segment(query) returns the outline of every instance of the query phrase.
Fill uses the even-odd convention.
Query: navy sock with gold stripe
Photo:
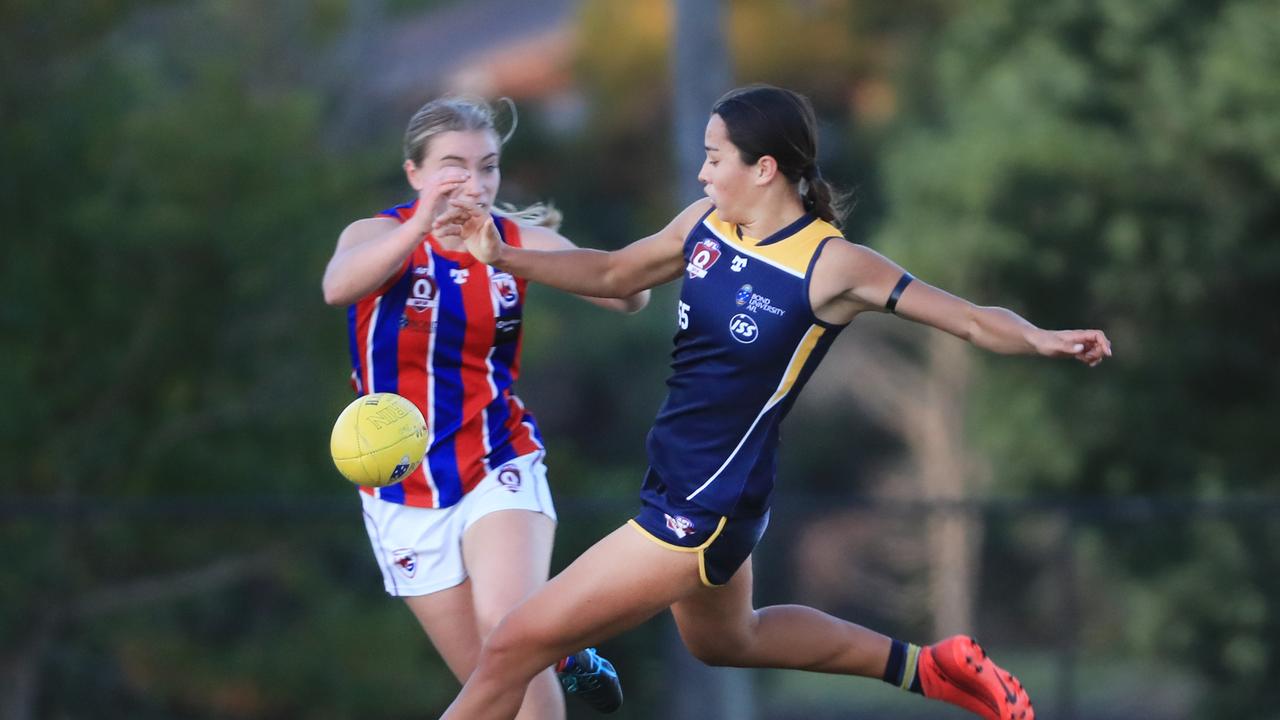
[[[921,650],[920,646],[893,639],[888,661],[882,679],[886,682],[908,691],[923,695],[921,683],[917,669],[918,660]]]

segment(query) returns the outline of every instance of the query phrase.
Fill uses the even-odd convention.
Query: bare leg
[[[892,642],[888,637],[806,606],[783,605],[754,610],[752,602],[752,562],[749,558],[724,587],[703,587],[673,605],[672,610],[682,638],[692,654],[708,664],[744,667],[768,667],[865,676],[879,678],[884,671]]]
[[[510,720],[516,715],[525,682],[569,652],[600,642],[637,625],[699,588],[697,555],[666,550],[640,535],[636,530],[624,526],[603,539],[509,614],[488,638],[475,671],[443,717],[450,720]]]
[[[508,612],[547,581],[556,522],[545,515],[527,510],[504,510],[487,514],[474,522],[463,536],[464,561],[470,576],[476,623],[480,639],[486,638]],[[549,664],[529,682],[517,719],[522,720],[563,720],[565,713],[563,692]]]
[[[457,586],[421,596],[408,596],[403,599],[431,641],[459,682],[464,682],[474,669],[479,653],[481,641],[475,620],[470,579]]]

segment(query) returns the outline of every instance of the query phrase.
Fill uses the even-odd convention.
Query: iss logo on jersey
[[[669,514],[664,514],[667,528],[678,538],[682,539],[694,531],[694,524],[689,518],[678,515],[673,517]]]
[[[719,243],[711,239],[704,239],[695,245],[691,254],[691,259],[686,268],[690,278],[702,278],[706,276],[708,270],[714,265],[721,255]]]
[[[416,551],[411,548],[401,548],[392,551],[393,562],[407,578],[414,578],[417,566],[416,561]]]
[[[522,477],[519,468],[512,466],[505,466],[499,470],[497,477],[498,482],[511,493],[515,493],[519,491],[522,483]]]
[[[492,277],[492,284],[494,295],[501,307],[508,309],[516,306],[519,301],[518,286],[514,277],[507,272],[495,272]]]
[[[735,340],[745,344],[753,343],[759,335],[758,327],[753,319],[748,315],[740,313],[732,317],[729,326],[731,334]]]

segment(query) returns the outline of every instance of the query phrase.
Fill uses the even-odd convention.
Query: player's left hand
[[[1047,331],[1036,339],[1035,346],[1038,353],[1048,357],[1072,357],[1091,367],[1098,365],[1103,359],[1112,355],[1111,343],[1101,330],[1089,329],[1091,330],[1073,330]]]
[[[432,231],[437,239],[450,238],[458,238],[464,242],[469,252],[482,263],[492,265],[499,259],[505,246],[489,212],[487,207],[480,203],[456,198],[451,198],[446,208],[435,220]]]

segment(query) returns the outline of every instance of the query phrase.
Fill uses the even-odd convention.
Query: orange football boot
[[[959,706],[988,720],[1034,720],[1035,714],[1027,693],[1018,679],[995,664],[973,638],[965,636],[954,636],[924,648],[918,661],[918,670],[924,696]]]

